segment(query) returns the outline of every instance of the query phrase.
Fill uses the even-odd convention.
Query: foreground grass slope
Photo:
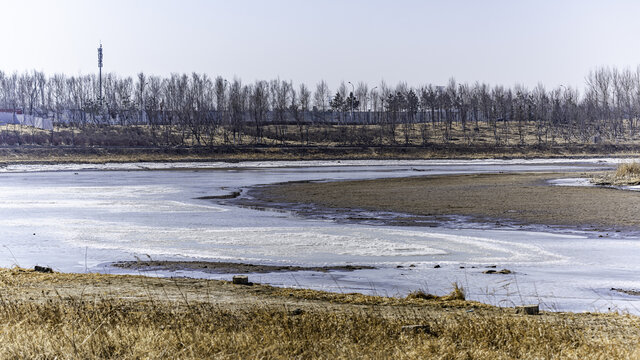
[[[324,358],[407,359],[422,358],[467,359],[554,358],[640,358],[640,319],[630,315],[544,313],[537,316],[518,315],[514,311],[462,300],[458,296],[424,299],[419,296],[398,299],[352,294],[336,294],[307,290],[282,289],[259,285],[239,286],[227,282],[189,279],[162,279],[141,277],[86,274],[46,274],[16,268],[0,270],[0,358],[71,359],[111,358],[126,359],[140,358],[301,359]],[[427,324],[431,329],[426,332],[402,332],[402,325]]]

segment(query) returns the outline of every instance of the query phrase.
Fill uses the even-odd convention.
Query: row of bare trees
[[[278,143],[320,144],[328,142],[363,145],[420,145],[436,142],[462,141],[471,145],[488,132],[494,144],[550,144],[559,142],[581,144],[603,141],[623,142],[636,138],[640,122],[640,68],[636,70],[601,67],[590,72],[587,76],[583,95],[575,88],[564,86],[548,90],[541,84],[532,89],[517,85],[511,88],[480,83],[460,84],[452,79],[444,86],[427,85],[419,87],[411,87],[404,83],[391,86],[383,82],[371,88],[365,82],[355,85],[343,83],[333,92],[323,80],[311,88],[278,79],[245,84],[239,79],[227,80],[221,77],[212,78],[205,74],[173,74],[168,77],[148,76],[142,73],[133,78],[107,73],[103,79],[103,99],[98,98],[98,78],[94,75],[67,76],[62,74],[49,76],[37,71],[9,74],[0,71],[0,110],[5,111],[19,110],[29,114],[52,117],[58,127],[101,128],[144,128],[149,138],[149,145],[228,145]]]

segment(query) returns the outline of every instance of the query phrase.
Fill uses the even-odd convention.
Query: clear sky
[[[540,81],[550,88],[562,84],[582,87],[588,71],[600,65],[635,68],[640,62],[640,20],[640,1],[568,0],[458,0],[438,1],[384,0],[322,1],[300,0],[175,0],[0,0],[0,69],[9,72],[33,69],[71,74],[97,72],[96,46],[103,41],[105,71],[128,75],[143,71],[148,74],[167,75],[173,72],[199,72],[228,78],[239,77],[245,82],[275,78],[313,85],[324,78],[333,89],[342,81],[364,81],[375,87],[382,78],[391,85],[403,80],[413,86],[429,83],[444,84],[451,76],[462,82],[479,81],[510,86],[518,83],[533,87]]]

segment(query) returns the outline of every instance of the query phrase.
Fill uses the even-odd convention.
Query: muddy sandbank
[[[311,271],[319,272],[340,271],[351,271],[367,269],[375,269],[371,266],[351,265],[306,267],[300,266],[264,265],[243,263],[225,262],[195,261],[122,261],[111,264],[112,266],[129,270],[152,271],[199,271],[207,273],[224,274],[237,274],[260,273]]]
[[[419,216],[465,216],[480,222],[501,221],[505,220],[523,224],[558,225],[609,231],[622,230],[640,230],[640,192],[593,186],[556,186],[549,183],[552,179],[590,176],[589,174],[569,173],[509,173],[505,174],[478,174],[435,176],[312,183],[290,183],[256,189],[252,194],[267,204],[307,204],[312,207],[335,209],[362,209],[368,211],[379,211],[394,212]]]

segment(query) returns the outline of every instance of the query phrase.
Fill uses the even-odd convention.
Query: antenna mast
[[[102,77],[103,57],[103,51],[101,41],[98,50],[98,57],[99,77],[99,100],[101,107],[102,105]]]

